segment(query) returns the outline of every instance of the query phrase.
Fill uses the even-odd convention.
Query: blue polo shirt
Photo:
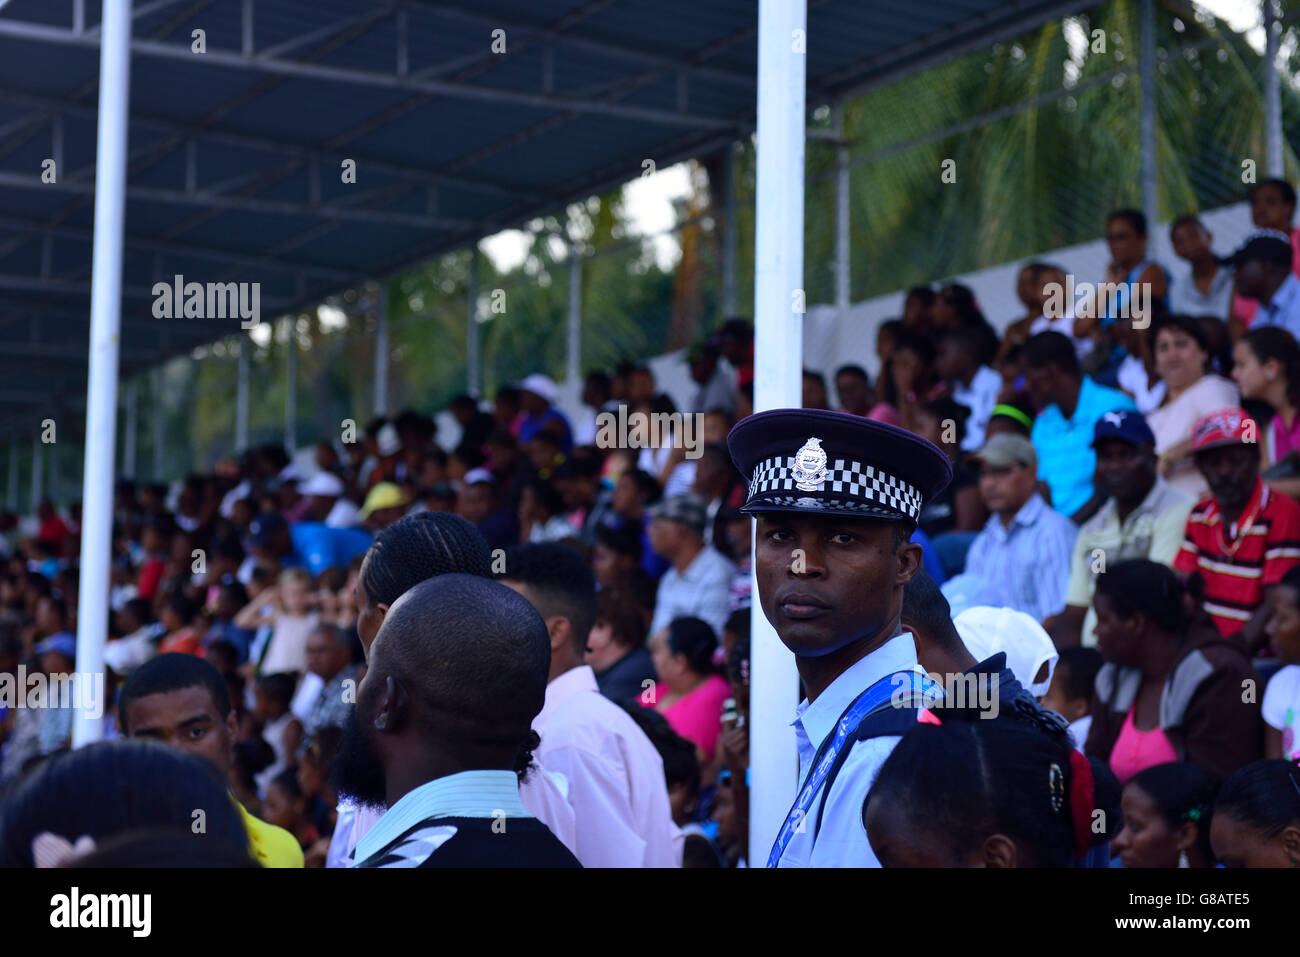
[[[1129,395],[1118,390],[1099,385],[1088,377],[1084,376],[1074,414],[1067,420],[1055,403],[1040,412],[1033,426],[1031,438],[1037,454],[1039,478],[1045,481],[1050,489],[1053,509],[1067,516],[1072,515],[1092,496],[1096,456],[1091,446],[1096,422],[1108,411],[1137,409]]]

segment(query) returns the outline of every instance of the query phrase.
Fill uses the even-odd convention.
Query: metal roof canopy
[[[269,318],[312,304],[359,282],[387,275],[630,180],[649,158],[659,167],[718,150],[755,129],[758,20],[753,0],[589,0],[496,0],[487,5],[423,0],[137,0],[133,14],[121,364],[124,377],[239,330],[235,319],[154,319],[152,286],[179,273],[189,282],[260,282],[262,316]],[[100,35],[98,0],[0,0],[0,304],[0,341],[4,378],[0,406],[13,413],[85,396]],[[807,103],[825,104],[1090,6],[1081,0],[945,0],[923,5],[897,0],[809,0]],[[356,161],[356,184],[342,183],[343,160]],[[55,160],[56,183],[42,182],[42,162]],[[192,52],[192,31],[205,31],[206,53]],[[496,30],[504,31],[505,55],[492,50]]]

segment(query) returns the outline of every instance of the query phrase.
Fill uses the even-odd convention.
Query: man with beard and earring
[[[399,520],[382,531],[366,553],[355,584],[358,635],[364,648],[369,650],[392,604],[415,585],[441,575],[458,573],[490,578],[492,555],[485,538],[471,523],[451,513],[423,512]],[[540,820],[571,850],[577,847],[575,815],[565,795],[566,783],[557,775],[543,770],[538,761],[521,761],[521,798],[529,812]],[[346,867],[356,844],[383,812],[382,806],[358,808],[351,800],[341,798],[335,832],[327,858],[327,867]]]
[[[786,409],[753,414],[733,428],[727,441],[735,465],[750,480],[748,500],[741,510],[756,517],[754,561],[759,602],[784,645],[793,652],[806,695],[794,719],[802,785],[767,859],[768,866],[879,866],[861,819],[861,808],[877,772],[903,734],[917,722],[921,707],[935,700],[937,688],[920,670],[914,638],[899,626],[904,587],[921,568],[921,546],[909,542],[924,500],[940,492],[952,478],[949,460],[940,449],[900,428],[842,413]]]
[[[526,600],[495,582],[471,575],[445,574],[416,585],[391,605],[369,649],[367,672],[359,687],[334,775],[339,790],[363,805],[385,804],[388,810],[357,844],[355,867],[578,867],[578,861],[542,823],[528,813],[520,799],[516,769],[521,753],[537,742],[530,725],[543,706],[550,659],[550,642],[545,623]]]

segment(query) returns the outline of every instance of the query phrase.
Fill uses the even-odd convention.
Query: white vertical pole
[[[131,480],[135,479],[137,453],[138,395],[138,379],[133,379],[127,383],[126,394],[126,415],[122,475],[126,479]]]
[[[33,456],[31,478],[31,506],[32,514],[35,514],[44,495],[43,470],[43,451],[44,447],[38,431],[33,443]]]
[[[1139,67],[1141,94],[1140,117],[1140,142],[1143,210],[1148,226],[1148,253],[1155,258],[1162,258],[1160,251],[1163,245],[1163,231],[1158,228],[1158,179],[1156,133],[1156,87],[1155,80],[1156,58],[1154,0],[1142,0],[1140,14],[1140,44]]]
[[[1283,177],[1283,138],[1279,76],[1277,64],[1279,43],[1276,0],[1261,0],[1264,27],[1266,32],[1266,42],[1263,83],[1267,142],[1266,173],[1268,177],[1279,178]]]
[[[285,436],[285,446],[291,456],[297,451],[296,447],[298,366],[297,331],[298,316],[296,313],[288,318],[288,336],[286,358]]]
[[[238,339],[237,381],[235,435],[235,452],[240,453],[248,447],[250,354],[253,346],[251,338],[246,334],[241,334]]]
[[[581,257],[577,243],[570,241],[569,246],[568,276],[569,280],[568,297],[567,356],[566,374],[568,382],[577,383],[580,377],[582,312],[581,281],[582,270]]]
[[[163,370],[161,366],[153,370],[152,381],[153,413],[152,418],[153,460],[153,480],[160,483],[164,480],[165,461],[164,450],[164,435],[165,429],[163,395]]]
[[[834,108],[834,130],[837,137],[836,155],[835,284],[835,302],[838,313],[842,315],[848,309],[850,296],[850,188],[849,150],[843,139],[843,104],[837,104]]]
[[[735,155],[732,143],[724,149],[723,176],[723,234],[722,263],[722,293],[721,314],[725,319],[735,315],[737,307],[736,288],[736,260],[737,246],[736,227],[737,219],[734,165]]]
[[[383,281],[377,284],[377,292],[374,301],[376,312],[376,332],[374,366],[374,416],[382,416],[387,414],[389,358],[389,339],[387,297],[387,288]]]
[[[480,335],[478,313],[480,255],[478,245],[476,241],[472,247],[467,289],[467,392],[477,399],[479,395],[481,383]]]
[[[794,310],[796,293],[803,288],[803,225],[805,133],[805,54],[794,52],[794,37],[806,37],[806,0],[759,0],[755,290],[755,411],[800,406],[803,316]],[[797,751],[791,722],[797,702],[798,677],[793,657],[781,643],[756,598],[752,608],[751,768],[749,860],[763,864],[793,798],[798,776]],[[753,595],[758,596],[758,583],[752,579]]]
[[[93,254],[91,319],[81,545],[81,572],[78,608],[77,665],[79,680],[103,692],[103,649],[108,627],[114,461],[115,454],[123,241],[129,102],[131,0],[105,0],[102,15]],[[72,740],[74,748],[98,739],[102,732],[102,715],[82,706],[74,717]]]

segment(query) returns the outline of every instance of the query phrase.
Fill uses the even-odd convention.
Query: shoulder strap
[[[814,841],[819,832],[828,796],[838,774],[855,744],[873,738],[887,736],[901,736],[916,725],[920,708],[912,706],[899,708],[893,707],[866,715],[859,724],[848,743],[838,754],[821,788],[821,796],[813,832]]]

